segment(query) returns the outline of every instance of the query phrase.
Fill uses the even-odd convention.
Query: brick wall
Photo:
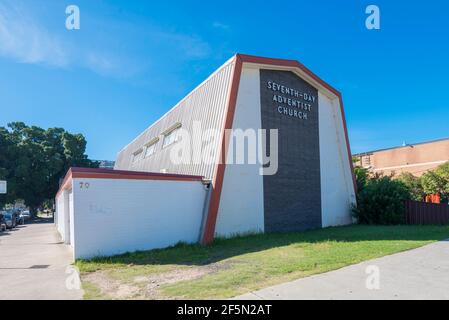
[[[264,204],[265,232],[274,232],[297,231],[321,227],[320,151],[319,144],[318,97],[318,91],[290,71],[260,70],[262,129],[279,129],[279,167],[276,175],[264,176]],[[274,95],[278,95],[306,102],[302,97],[296,97],[286,93],[276,92],[268,88],[268,82],[283,85],[287,88],[292,88],[300,92],[315,97],[314,101],[307,102],[310,106],[310,110],[304,111],[303,107],[293,107],[286,103],[272,100]],[[307,119],[301,119],[294,115],[284,114],[284,107],[306,113]],[[281,107],[282,113],[277,109]]]

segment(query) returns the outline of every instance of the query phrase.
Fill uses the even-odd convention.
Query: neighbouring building
[[[105,160],[98,160],[99,164],[99,168],[106,169],[114,169],[115,163],[115,161]]]
[[[73,247],[75,258],[87,258],[170,246],[181,242],[208,244],[216,237],[231,237],[235,235],[262,232],[290,232],[352,223],[351,208],[355,203],[355,183],[341,94],[297,61],[266,58],[236,54],[164,115],[119,152],[113,170],[72,168],[67,174],[56,197],[57,211],[55,223],[65,242]]]
[[[449,138],[413,144],[403,144],[402,146],[365,152],[353,155],[357,158],[356,165],[367,168],[372,172],[387,175],[397,175],[404,172],[408,172],[416,176],[420,176],[428,171],[432,170],[449,161]]]

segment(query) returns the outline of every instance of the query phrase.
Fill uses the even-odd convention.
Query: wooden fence
[[[440,224],[449,224],[449,205],[445,204],[436,204],[423,202],[409,201],[405,201],[405,213],[406,223],[411,225]]]

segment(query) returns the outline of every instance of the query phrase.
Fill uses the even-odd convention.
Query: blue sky
[[[430,0],[425,3],[412,1],[271,1],[145,1],[49,0],[44,2],[32,0],[0,0],[0,127],[12,121],[20,121],[44,127],[63,127],[69,131],[83,133],[88,141],[88,155],[95,159],[114,159],[117,152],[236,52],[279,58],[297,59],[343,93],[352,151],[357,152],[398,145],[404,141],[413,142],[449,137],[448,115],[449,63],[449,5],[447,1]],[[81,30],[69,31],[65,28],[65,7],[71,4],[79,5],[81,13]],[[381,30],[366,30],[365,25],[365,7],[370,4],[379,5],[381,12]]]

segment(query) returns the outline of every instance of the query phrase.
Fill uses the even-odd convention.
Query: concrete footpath
[[[54,300],[71,299],[81,299],[83,293],[77,286],[79,279],[78,274],[69,266],[72,262],[71,249],[60,241],[54,226],[51,222],[44,222],[27,224],[0,234],[0,300],[16,300],[23,299],[28,300],[35,299],[39,300],[46,299]]]
[[[342,268],[338,270],[293,281],[249,293],[235,298],[244,300],[251,299],[280,299],[291,300],[295,299],[308,300],[318,299],[325,300],[345,300],[358,299],[369,300],[374,299],[387,300],[402,299],[406,300],[425,299],[449,299],[449,241],[443,241],[416,249]]]

